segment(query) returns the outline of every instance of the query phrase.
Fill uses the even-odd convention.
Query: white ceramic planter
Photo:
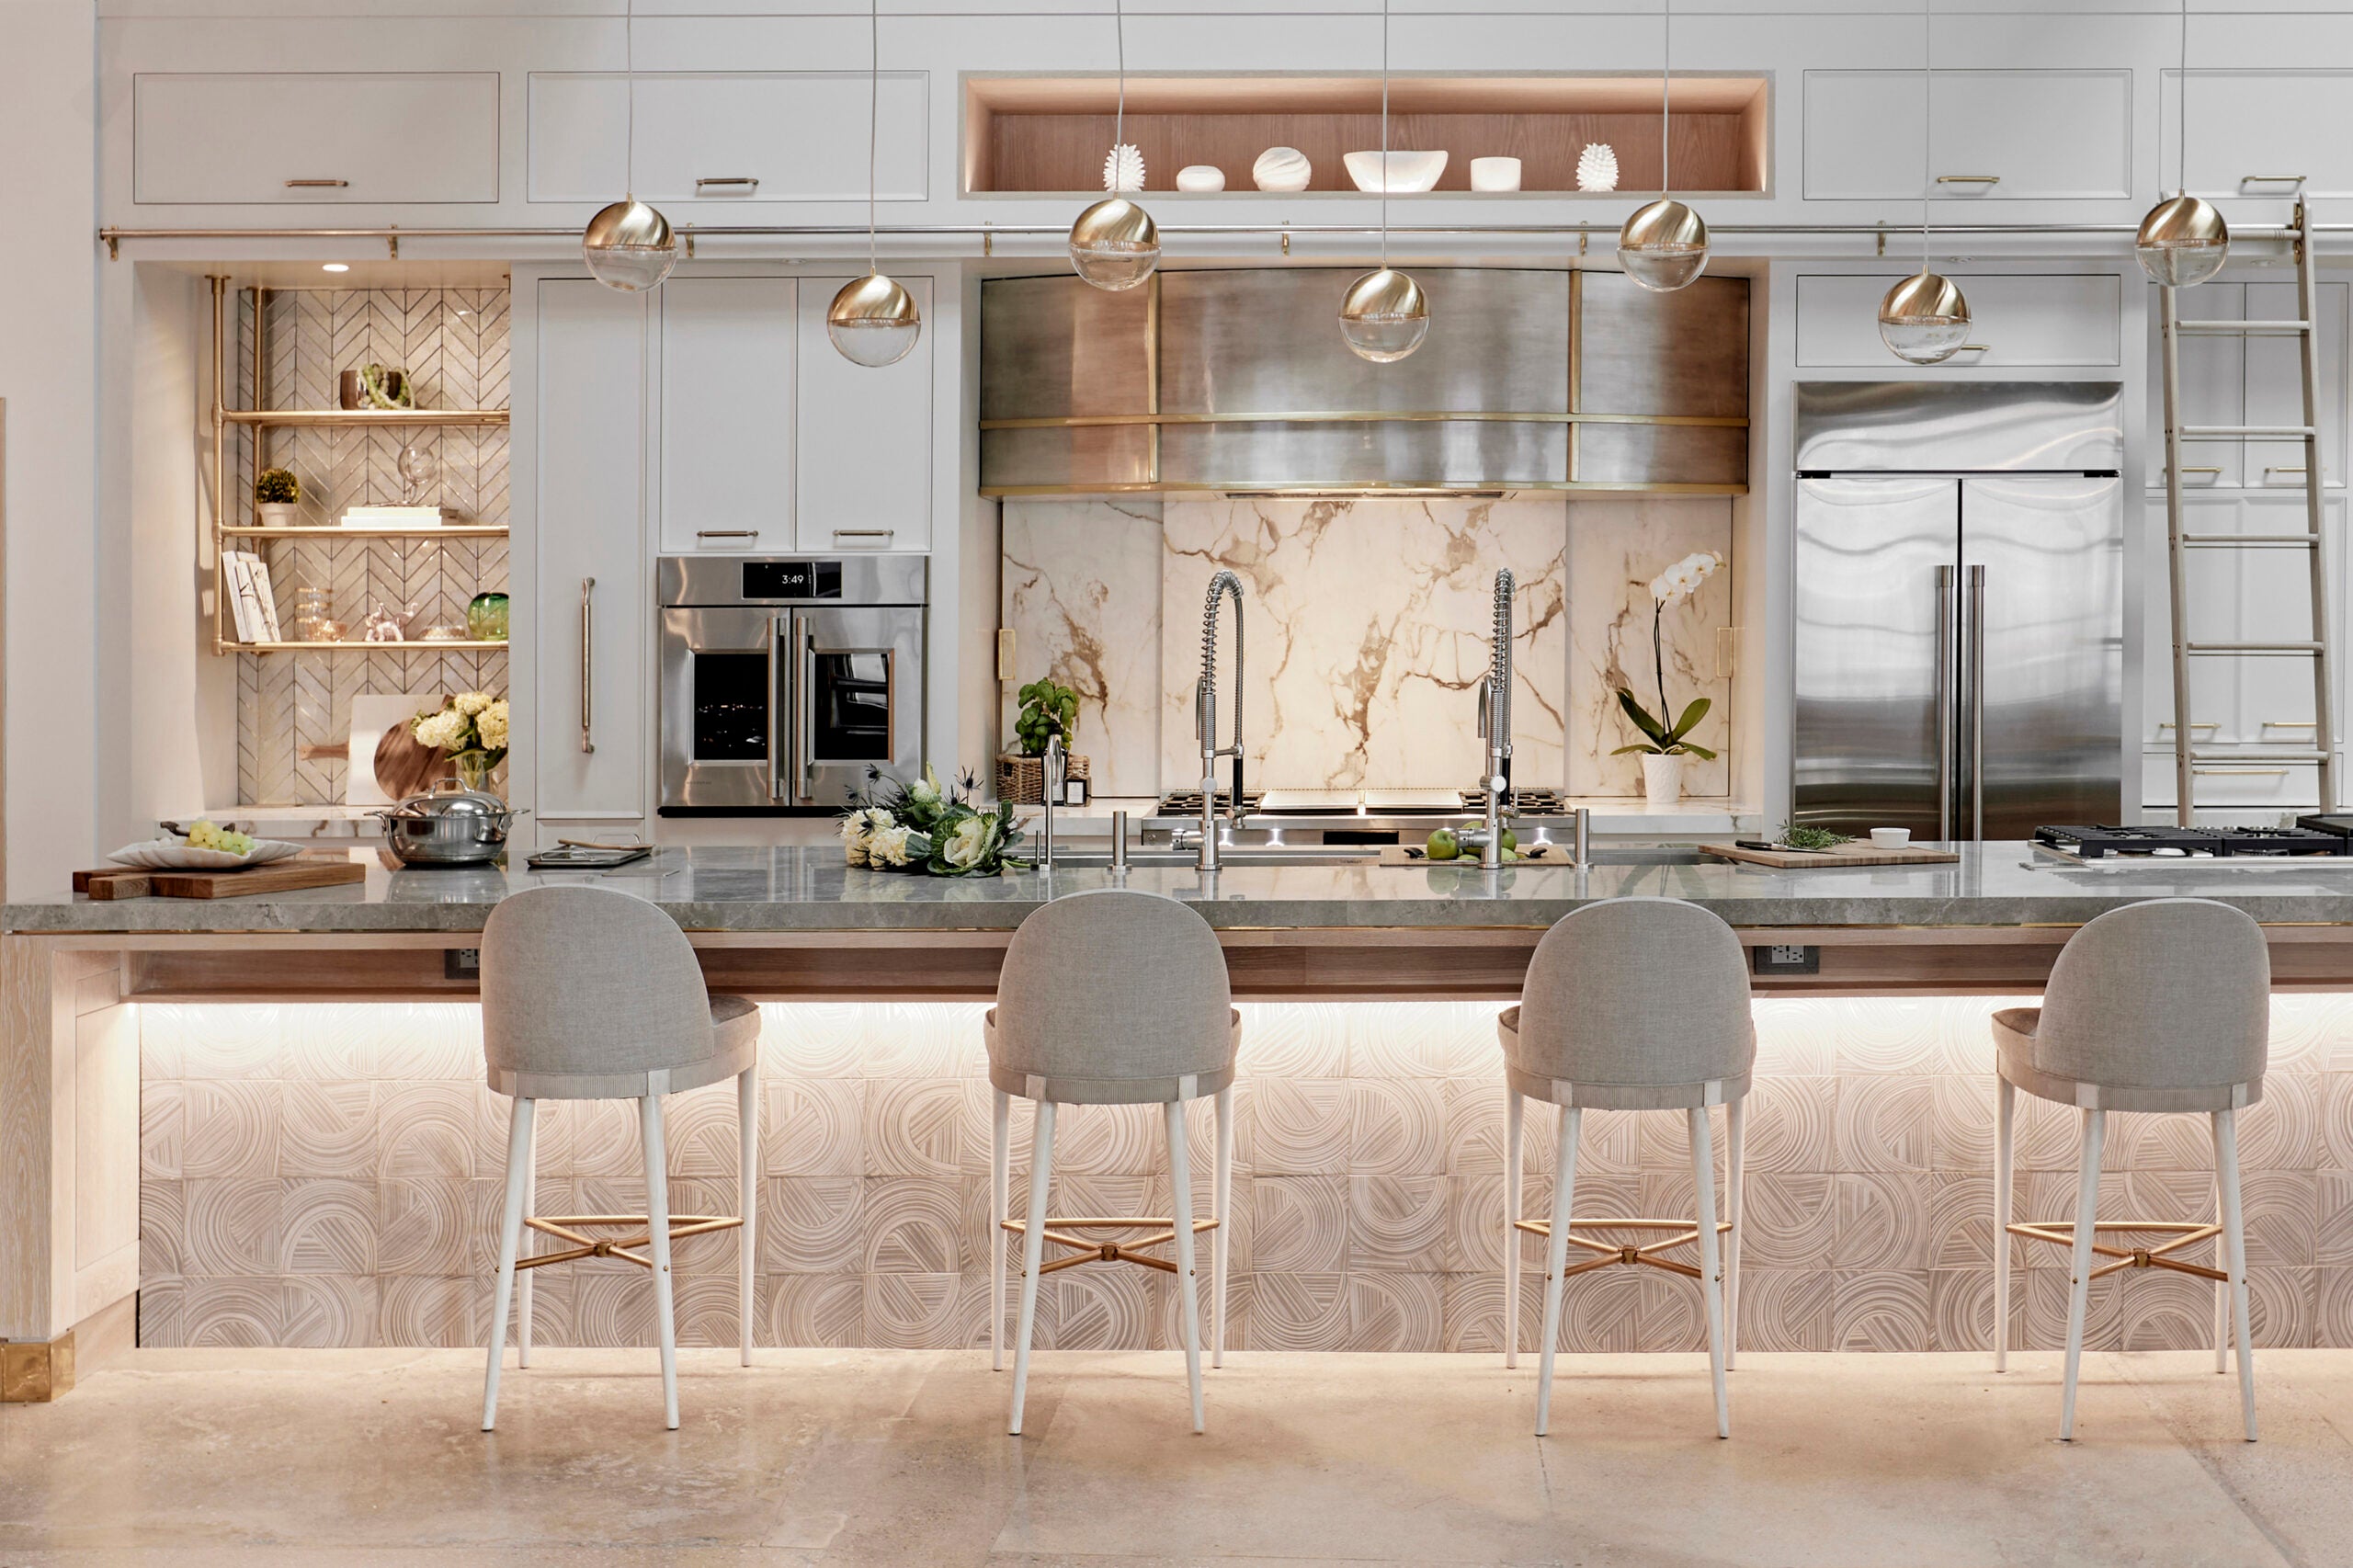
[[[291,503],[257,503],[256,507],[261,527],[293,527],[299,509],[298,505]]]
[[[1682,777],[1684,758],[1681,755],[1643,754],[1642,760],[1646,807],[1653,812],[1662,812],[1675,809],[1682,800]]]

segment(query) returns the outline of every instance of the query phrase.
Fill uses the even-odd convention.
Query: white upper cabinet
[[[835,351],[824,328],[827,307],[847,277],[802,278],[800,317],[800,428],[795,505],[799,548],[805,551],[885,550],[905,551],[928,550],[933,494],[933,353],[940,326],[934,314],[930,278],[901,277],[923,314],[926,327],[912,351],[892,365],[877,369],[856,365]]]
[[[2188,85],[2188,187],[2211,199],[2239,197],[2290,199],[2297,190],[2291,176],[2307,176],[2306,194],[2322,199],[2353,196],[2353,119],[2347,112],[2353,97],[2353,70],[2215,70],[2193,68]],[[2170,71],[2165,75],[2163,167],[2173,170],[2180,111],[2180,78]]]
[[[499,74],[482,73],[142,73],[134,79],[134,198],[140,204],[404,203],[494,203],[498,200]]]
[[[675,220],[679,206],[739,204],[749,201],[860,201],[868,192],[869,79],[863,73],[699,73],[639,74],[634,91],[635,153],[633,177],[629,160],[631,106],[624,77],[608,74],[532,73],[529,81],[529,200],[609,202],[632,182],[638,197],[665,206]],[[878,200],[919,201],[927,199],[928,73],[899,71],[881,78],[874,168]]]
[[[1933,160],[1925,169],[1938,199],[2122,199],[2131,193],[2131,74],[2124,70],[1938,70],[1933,84]],[[1810,70],[1803,74],[1803,195],[1809,199],[1916,199],[1923,190],[1923,73],[1915,70]]]
[[[1971,344],[1943,364],[1951,369],[2050,367],[2112,368],[2120,364],[2120,281],[2115,274],[1953,274],[1972,311]],[[1886,275],[1804,275],[1797,280],[1796,363],[1802,368],[1827,367],[1901,368],[1877,333],[1879,303],[1894,278]]]
[[[788,278],[675,278],[662,288],[660,549],[673,554],[700,550],[748,554],[790,549],[793,537],[797,320],[795,280]]]

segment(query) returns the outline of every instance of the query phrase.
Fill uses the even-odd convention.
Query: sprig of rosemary
[[[1800,825],[1789,821],[1783,824],[1779,841],[1789,848],[1800,850],[1825,850],[1850,842],[1850,837],[1822,827]]]

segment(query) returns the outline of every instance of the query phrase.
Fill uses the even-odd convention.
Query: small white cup
[[[1520,158],[1508,156],[1486,156],[1471,159],[1469,166],[1471,187],[1474,191],[1495,192],[1518,191],[1521,187],[1522,166]]]
[[[1911,837],[1910,829],[1899,827],[1881,827],[1870,829],[1870,839],[1874,847],[1884,849],[1895,849],[1907,846]]]

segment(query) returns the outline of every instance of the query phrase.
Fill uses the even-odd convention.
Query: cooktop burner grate
[[[2119,857],[2166,858],[2272,858],[2303,856],[2339,856],[2353,852],[2353,837],[2308,826],[2188,828],[2159,824],[2135,825],[2059,825],[2036,828],[2034,842],[2086,860]]]

